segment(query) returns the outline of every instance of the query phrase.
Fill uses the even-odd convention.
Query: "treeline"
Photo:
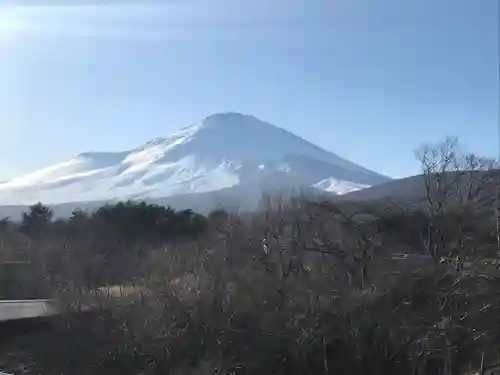
[[[400,241],[400,232],[386,229],[395,213],[376,206],[343,205],[299,199],[288,201],[269,197],[263,201],[263,210],[250,216],[219,212],[206,219],[204,230],[184,239],[167,240],[160,246],[139,246],[118,242],[131,252],[133,261],[119,251],[109,265],[100,258],[85,260],[71,245],[87,249],[87,241],[93,237],[84,235],[71,244],[63,237],[51,245],[60,248],[59,259],[66,272],[46,271],[52,278],[53,296],[65,310],[64,314],[51,322],[46,329],[19,336],[9,341],[10,357],[0,357],[0,364],[13,371],[20,370],[14,365],[30,363],[28,373],[61,374],[312,374],[406,374],[453,375],[480,368],[482,354],[487,365],[499,360],[500,322],[499,272],[495,268],[486,266],[481,241],[468,240],[465,250],[474,252],[474,265],[457,268],[435,260],[423,249],[421,240],[407,243]],[[107,279],[111,274],[125,281],[118,292],[92,294],[87,281],[96,278],[104,264]],[[99,307],[90,313],[79,313],[79,305],[92,304]],[[452,251],[461,231],[455,231],[455,237],[443,249]],[[88,278],[79,271],[84,262],[93,276]],[[393,255],[402,250],[409,253],[408,258]],[[408,212],[407,220],[411,221],[414,213]]]
[[[47,295],[58,280],[79,275],[83,284],[90,288],[109,284],[122,283],[139,276],[141,262],[146,255],[144,251],[170,243],[196,239],[206,231],[208,218],[189,210],[177,211],[169,207],[165,207],[139,202],[128,201],[104,206],[91,213],[76,210],[68,219],[54,219],[52,210],[41,203],[31,206],[28,212],[24,213],[21,222],[14,222],[6,218],[0,221],[0,238],[1,248],[0,259],[2,270],[0,291],[4,298],[13,294],[16,299],[38,294]],[[25,272],[32,274],[31,283],[18,276]],[[40,273],[38,279],[33,276]]]

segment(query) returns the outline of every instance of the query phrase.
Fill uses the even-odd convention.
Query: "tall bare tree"
[[[464,242],[467,238],[466,223],[470,212],[479,213],[492,208],[497,201],[495,172],[498,168],[498,162],[493,159],[480,156],[465,151],[457,138],[453,137],[449,137],[435,144],[425,144],[416,151],[416,157],[420,161],[424,183],[424,196],[429,223],[428,234],[426,243],[427,251],[437,261],[444,255],[450,255],[445,252],[446,241],[443,226],[443,220],[446,221],[445,215],[453,211],[456,215],[456,250],[464,249]]]

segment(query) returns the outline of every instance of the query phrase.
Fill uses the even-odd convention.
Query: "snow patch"
[[[359,184],[352,182],[339,180],[332,177],[329,177],[311,186],[321,190],[339,195],[343,195],[352,192],[371,187],[371,185]]]

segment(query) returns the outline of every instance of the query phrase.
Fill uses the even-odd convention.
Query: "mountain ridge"
[[[81,153],[70,159],[0,184],[0,205],[26,205],[40,201],[51,204],[75,202],[102,201],[113,199],[154,199],[184,195],[214,192],[225,189],[259,185],[275,190],[313,187],[321,189],[324,184],[332,194],[340,194],[389,181],[389,178],[349,161],[310,142],[284,129],[251,116],[232,112],[212,114],[200,122],[182,128],[167,137],[155,138],[132,150],[113,152],[94,151]],[[337,185],[342,187],[336,190]]]

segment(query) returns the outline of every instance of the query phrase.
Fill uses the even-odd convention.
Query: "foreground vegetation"
[[[0,341],[0,365],[17,373],[57,374],[459,374],[499,360],[500,350],[499,290],[497,210],[491,187],[496,186],[490,166],[484,160],[467,155],[468,173],[449,180],[450,172],[459,172],[456,145],[448,141],[423,153],[426,202],[411,209],[385,202],[335,204],[303,197],[285,201],[276,196],[263,199],[261,210],[251,214],[215,211],[206,217],[194,213],[130,202],[104,207],[91,214],[76,211],[69,220],[53,220],[50,209],[40,204],[32,207],[19,225],[4,219],[1,225],[3,260],[29,260],[27,272],[2,273],[3,295],[47,296],[55,299],[65,313],[24,334],[8,333]],[[94,305],[92,312],[80,313],[81,306]]]

